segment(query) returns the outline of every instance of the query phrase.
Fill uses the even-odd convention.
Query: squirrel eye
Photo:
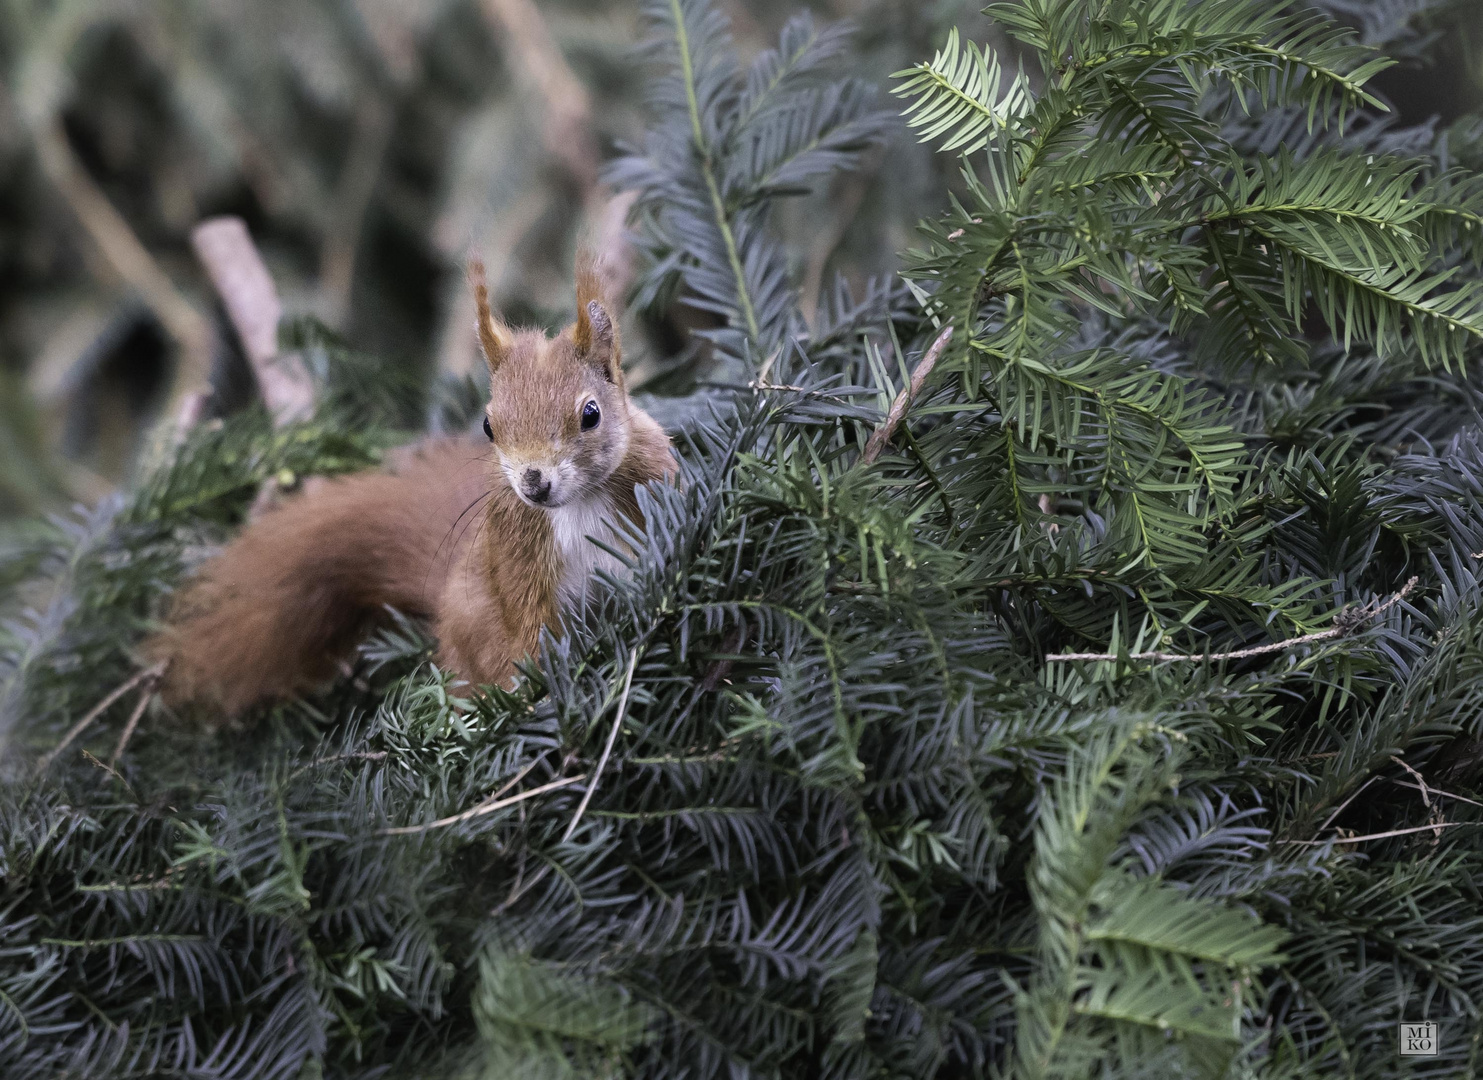
[[[493,442],[493,434],[489,419],[486,414],[483,420],[483,430],[489,440]]]
[[[599,406],[595,401],[590,400],[584,405],[581,416],[581,429],[585,431],[594,428],[599,424],[601,417]]]

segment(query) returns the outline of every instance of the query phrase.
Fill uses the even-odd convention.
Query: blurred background
[[[619,254],[625,204],[600,185],[601,162],[642,134],[643,19],[638,0],[5,0],[0,15],[0,534],[8,522],[76,502],[91,503],[129,479],[184,387],[210,381],[215,413],[247,405],[255,389],[240,347],[190,246],[192,227],[210,215],[240,214],[262,251],[290,316],[310,316],[374,362],[397,396],[401,424],[418,428],[435,404],[430,388],[478,369],[463,265],[471,253],[482,255],[497,304],[512,322],[557,326],[570,318],[572,257],[580,244]],[[806,296],[836,268],[857,282],[890,270],[918,220],[936,210],[950,166],[900,135],[856,172],[792,201],[781,219]],[[1387,19],[1427,19],[1424,44],[1376,82],[1403,123],[1433,122],[1438,133],[1483,103],[1483,1],[1322,0],[1322,7],[1379,41]],[[856,24],[854,70],[885,88],[890,73],[928,57],[954,24],[973,39],[1002,45],[975,4],[944,0],[831,0],[810,5],[821,20],[850,19]],[[651,296],[633,316],[627,340],[632,382],[653,390],[682,390],[688,318],[684,305]],[[764,49],[799,5],[788,0],[724,0],[743,54]]]

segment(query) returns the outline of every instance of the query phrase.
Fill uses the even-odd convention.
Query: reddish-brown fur
[[[579,266],[578,321],[551,340],[539,331],[513,332],[493,318],[477,265],[475,279],[480,338],[491,370],[490,445],[446,439],[421,445],[400,468],[325,482],[250,524],[182,593],[169,628],[151,642],[146,652],[169,661],[163,689],[169,700],[211,700],[232,713],[258,701],[289,696],[327,680],[386,606],[430,620],[439,641],[439,662],[475,683],[506,683],[538,643],[541,627],[559,624],[563,593],[592,558],[570,533],[595,515],[640,518],[634,487],[673,475],[675,466],[668,438],[654,421],[629,401],[622,378],[617,327],[596,292],[596,275]],[[538,504],[518,486],[534,472],[546,478],[551,505]],[[589,401],[600,407],[601,420],[589,431],[581,427],[582,408]]]

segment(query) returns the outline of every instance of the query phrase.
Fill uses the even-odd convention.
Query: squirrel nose
[[[524,470],[521,480],[522,491],[532,502],[543,503],[549,497],[551,489],[551,483],[543,477],[541,470],[532,467]]]

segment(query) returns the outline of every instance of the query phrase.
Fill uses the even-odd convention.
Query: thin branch
[[[137,687],[158,680],[165,670],[167,662],[162,662],[138,672],[108,694],[66,733],[57,745],[39,759],[33,772],[37,775],[44,773],[55,759],[80,735],[115,703]]]
[[[115,768],[123,753],[125,748],[132,737],[148,705],[153,687],[146,685],[141,691],[137,702],[127,721],[109,761],[108,766],[111,771]]]
[[[504,799],[493,799],[461,813],[422,825],[395,827],[379,830],[378,835],[410,835],[455,824],[514,805],[541,794],[578,783],[586,779],[586,773],[573,777],[560,779]]]
[[[1473,799],[1452,793],[1433,787],[1429,787],[1425,789],[1435,795],[1463,802],[1473,806],[1483,807],[1483,803]],[[1391,782],[1399,786],[1416,790],[1422,790],[1416,785],[1394,780]]]
[[[1308,846],[1319,846],[1325,844],[1351,844],[1412,834],[1457,826],[1483,824],[1476,822],[1442,822],[1432,824],[1352,837],[1336,837],[1319,840],[1278,840],[1282,844]]]
[[[856,171],[847,175],[839,182],[843,189],[829,199],[833,212],[808,249],[799,292],[800,308],[806,323],[816,331],[820,296],[828,263],[856,218],[878,170],[885,147],[875,147]]]
[[[196,227],[192,234],[192,245],[223,303],[256,378],[263,400],[279,427],[309,414],[313,410],[314,388],[301,359],[291,354],[279,355],[277,336],[282,307],[275,285],[241,218],[225,216],[209,219]]]
[[[544,147],[571,175],[586,201],[598,187],[599,153],[591,122],[593,110],[587,90],[568,65],[533,0],[482,0],[481,10],[499,34],[505,56],[531,97],[540,103],[545,115],[538,124]]]
[[[51,184],[61,194],[110,267],[142,299],[180,350],[179,368],[165,413],[173,417],[189,412],[192,399],[209,392],[214,337],[210,322],[186,299],[84,167],[71,146],[59,117],[36,126],[34,134],[39,163]]]
[[[1430,790],[1421,774],[1415,769],[1399,757],[1392,755],[1390,760],[1400,766],[1417,781],[1417,789],[1420,793],[1425,807],[1431,810]]]
[[[1329,815],[1316,831],[1321,832],[1328,828],[1345,809],[1366,789],[1381,777],[1377,775],[1369,778],[1334,810]]]
[[[631,192],[614,193],[600,181],[601,151],[593,121],[594,107],[588,89],[571,69],[534,0],[480,0],[479,6],[500,43],[507,61],[530,99],[539,104],[541,115],[535,124],[545,152],[569,176],[581,200],[589,235],[585,245],[594,253],[594,265],[608,298],[616,303],[625,296],[637,270],[627,233],[627,220],[637,195]],[[509,242],[510,247],[527,232],[535,217],[526,222],[517,207],[516,234]],[[460,337],[455,356],[458,362],[464,361],[465,341]],[[547,201],[543,198],[539,210],[544,211]]]
[[[1157,662],[1212,662],[1244,659],[1282,652],[1297,646],[1350,636],[1403,600],[1412,592],[1419,579],[1414,576],[1396,593],[1377,606],[1367,606],[1355,609],[1346,608],[1335,616],[1335,626],[1331,629],[1265,645],[1227,652],[1202,654],[1192,654],[1157,652],[1141,652],[1126,655],[1128,660],[1149,660]],[[1046,663],[1076,661],[1115,661],[1121,658],[1116,653],[1064,653],[1045,655]]]
[[[364,230],[364,220],[382,170],[382,165],[392,135],[395,113],[391,104],[373,95],[366,98],[357,112],[354,136],[338,181],[333,215],[320,247],[319,274],[326,321],[333,326],[342,326],[349,313],[359,242]]]
[[[133,789],[112,764],[105,763],[84,748],[80,751],[85,760],[107,774],[118,780],[131,795],[138,798]]]
[[[592,780],[585,791],[576,811],[562,838],[563,843],[570,839],[583,815],[600,781],[601,776],[614,746],[617,735],[625,716],[632,681],[638,658],[638,649],[636,645],[631,651],[630,660],[620,698],[616,716],[600,759],[592,774]]]
[[[922,359],[913,370],[907,387],[903,388],[894,401],[885,420],[870,436],[861,458],[861,463],[867,465],[873,464],[891,439],[906,413],[940,358],[954,332],[954,326],[949,322],[940,332]]]

